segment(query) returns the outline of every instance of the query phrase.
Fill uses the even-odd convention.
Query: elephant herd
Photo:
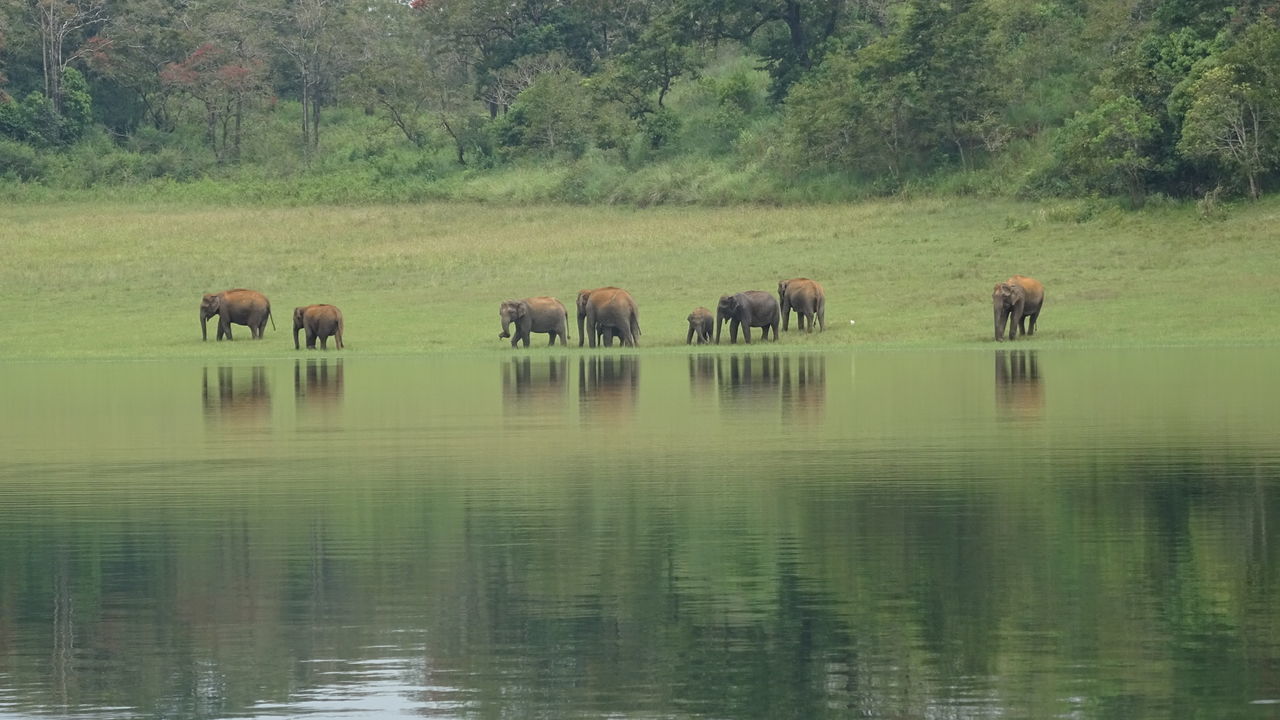
[[[825,331],[825,292],[818,282],[805,278],[779,281],[777,298],[765,291],[753,290],[720,297],[715,315],[705,307],[698,307],[689,314],[686,343],[711,343],[713,325],[715,342],[719,343],[724,324],[729,323],[731,343],[736,343],[740,327],[746,344],[751,342],[751,327],[764,328],[763,335],[766,340],[771,329],[777,341],[779,324],[787,331],[791,310],[796,312],[799,330],[812,332],[816,322]],[[575,300],[579,345],[610,347],[615,338],[624,346],[636,347],[641,331],[638,320],[638,307],[632,295],[624,289],[610,286],[579,291]],[[532,333],[547,333],[550,338],[549,344],[554,345],[558,337],[565,346],[568,340],[568,312],[558,298],[541,296],[502,301],[499,311],[501,326],[500,339],[510,338],[512,347],[522,343],[527,347]]]
[[[695,308],[688,316],[687,344],[708,344],[719,343],[723,326],[729,324],[730,342],[736,344],[740,329],[745,343],[751,344],[752,328],[760,328],[763,339],[778,339],[779,324],[786,332],[792,311],[796,312],[799,331],[825,330],[825,292],[821,284],[806,277],[779,281],[776,298],[768,291],[751,290],[720,296],[714,316],[706,307]],[[624,346],[635,347],[641,334],[636,303],[630,292],[613,286],[580,290],[575,301],[579,345],[611,347],[615,338]],[[568,312],[558,298],[547,296],[502,301],[499,310],[501,326],[500,339],[510,338],[511,345],[528,347],[531,333],[547,333],[551,344],[568,345]],[[201,336],[207,341],[207,320],[215,315],[219,317],[216,340],[232,339],[231,324],[247,325],[254,339],[260,339],[269,318],[274,326],[269,300],[261,292],[240,288],[204,295],[200,305]],[[992,295],[996,342],[1002,341],[1006,325],[1011,342],[1018,335],[1033,335],[1044,300],[1044,286],[1033,278],[1015,275],[994,287]],[[333,305],[319,304],[294,308],[293,329],[295,349],[300,349],[298,332],[305,329],[307,348],[314,350],[317,338],[324,350],[330,337],[335,338],[337,350],[343,348],[343,319],[341,311]]]

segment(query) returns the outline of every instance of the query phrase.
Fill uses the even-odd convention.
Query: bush
[[[29,145],[0,137],[0,177],[8,180],[31,181],[42,179],[48,170],[48,163],[46,158]]]

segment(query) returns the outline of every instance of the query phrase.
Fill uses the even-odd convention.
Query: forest
[[[1158,199],[1258,198],[1280,178],[1280,3],[1273,0],[414,0],[261,0],[0,0],[0,196],[41,198],[69,192],[315,201],[465,199],[637,204],[842,201],[879,196],[1105,197],[1133,207]]]

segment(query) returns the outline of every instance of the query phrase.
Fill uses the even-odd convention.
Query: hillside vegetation
[[[1111,197],[1137,207],[1153,196],[1204,200],[1260,195],[1275,184],[1280,153],[1280,34],[1275,0],[1045,0],[1033,4],[1008,0],[426,0],[349,3],[338,0],[268,0],[255,4],[106,0],[0,0],[0,198],[33,202],[64,198],[333,203],[469,200],[627,205],[834,202],[882,196]]]

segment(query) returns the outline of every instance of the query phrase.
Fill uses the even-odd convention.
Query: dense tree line
[[[136,176],[189,177],[271,162],[263,155],[300,157],[298,173],[342,154],[353,163],[372,152],[324,141],[334,117],[393,132],[401,149],[424,156],[445,155],[459,169],[596,157],[627,168],[688,157],[718,158],[730,164],[767,161],[767,172],[793,177],[826,173],[891,192],[918,179],[996,173],[1023,194],[1113,194],[1139,202],[1153,192],[1177,196],[1235,193],[1256,197],[1275,181],[1280,150],[1280,3],[1275,0],[1041,0],[417,0],[287,0],[195,2],[191,0],[0,0],[0,176],[40,181],[48,172],[43,160],[81,144],[134,154]],[[244,145],[286,121],[293,126],[286,145],[247,158]],[[411,163],[390,172],[410,174],[425,166]]]

